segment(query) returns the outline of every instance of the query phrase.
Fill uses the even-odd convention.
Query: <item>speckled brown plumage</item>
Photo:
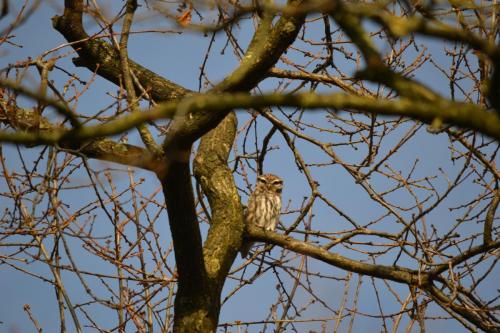
[[[265,174],[257,177],[257,183],[255,189],[250,195],[245,215],[245,223],[263,228],[268,231],[274,231],[278,223],[282,205],[281,198],[281,194],[283,186],[283,180],[278,176],[271,174]],[[248,242],[243,244],[241,250],[241,254],[243,258],[247,256],[249,251],[253,244]]]

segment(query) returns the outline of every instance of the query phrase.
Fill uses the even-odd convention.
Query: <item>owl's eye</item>
[[[258,177],[257,180],[257,181],[262,183],[266,183],[266,179],[262,177]]]
[[[282,180],[275,180],[271,183],[275,185],[279,185],[283,184],[283,181]]]

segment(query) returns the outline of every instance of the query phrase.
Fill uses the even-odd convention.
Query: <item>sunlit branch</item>
[[[390,280],[411,285],[421,286],[426,285],[429,281],[427,274],[421,274],[416,270],[412,270],[407,268],[396,266],[389,266],[369,264],[347,258],[343,256],[329,251],[325,249],[293,238],[293,237],[265,231],[259,227],[249,226],[247,229],[249,239],[254,240],[264,241],[268,243],[280,246],[292,251],[312,257],[332,265],[343,269],[361,274]]]
[[[136,112],[122,117],[104,124],[86,126],[79,129],[70,130],[60,129],[48,132],[19,132],[11,133],[4,131],[0,132],[0,141],[27,144],[53,144],[80,140],[80,141],[122,133],[147,121],[172,118],[172,116],[189,119],[194,114],[200,113],[208,118],[212,112],[228,112],[233,109],[244,108],[260,108],[269,106],[298,107],[306,109],[322,109],[329,108],[339,110],[347,109],[389,116],[403,116],[416,119],[431,124],[437,119],[448,124],[478,131],[500,141],[500,115],[483,109],[474,104],[450,102],[445,100],[434,103],[417,102],[409,99],[390,100],[348,95],[340,93],[322,95],[309,93],[292,95],[282,94],[273,94],[256,96],[240,93],[228,94],[201,95],[185,99],[178,103],[174,102],[162,104],[150,111]]]
[[[48,97],[44,94],[30,90],[17,83],[4,79],[0,79],[0,87],[7,88],[21,94],[34,100],[53,107],[58,113],[67,118],[68,118],[73,127],[78,128],[81,126],[80,122],[77,118],[73,111],[67,104],[58,100]]]

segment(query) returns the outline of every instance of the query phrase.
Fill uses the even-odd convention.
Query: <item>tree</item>
[[[122,7],[103,8],[97,1],[67,0],[51,22],[66,43],[3,67],[0,141],[17,145],[5,146],[1,157],[2,177],[1,264],[54,286],[61,332],[86,330],[156,332],[208,332],[238,329],[279,331],[311,329],[356,331],[356,325],[375,325],[380,331],[421,330],[439,321],[471,330],[493,332],[499,329],[495,268],[499,245],[495,215],[500,200],[499,175],[496,164],[500,131],[500,60],[499,33],[495,2],[354,2],[290,0],[285,4],[270,1],[242,2],[235,1],[171,3],[127,0]],[[178,84],[179,76],[161,76],[130,58],[128,42],[147,34],[164,33],[166,46],[175,32],[204,44],[198,78],[199,92]],[[257,175],[274,168],[285,180],[286,199],[280,229],[275,233],[244,225],[244,203]],[[24,44],[13,35],[41,9],[39,0],[14,9],[11,2],[3,0],[3,15],[12,19],[2,31],[2,43],[11,48]],[[252,289],[262,301],[251,303],[261,317],[254,321],[236,317],[220,322],[221,306]],[[107,108],[83,108],[78,103],[98,91],[92,89],[105,79],[118,87],[118,92],[107,92]],[[223,79],[209,63],[219,56],[214,49],[223,40],[222,53],[232,49],[236,65]],[[236,256],[244,240],[261,242],[248,259],[240,260]],[[99,311],[116,313],[115,325],[99,317]],[[156,174],[163,196],[146,185]],[[39,332],[42,328],[28,304],[24,309]],[[326,297],[321,291],[325,284],[335,289],[335,297]],[[276,285],[273,302],[265,291]],[[164,234],[167,219],[171,238]],[[245,298],[234,304],[244,309]],[[132,30],[134,20],[142,29]],[[93,159],[114,164],[95,164]],[[156,52],[151,42],[147,52]],[[269,287],[258,286],[264,279]]]

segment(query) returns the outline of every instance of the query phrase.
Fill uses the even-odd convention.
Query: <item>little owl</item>
[[[247,208],[245,214],[245,223],[262,228],[267,231],[274,231],[278,223],[282,205],[281,200],[281,194],[283,186],[283,180],[277,176],[272,174],[265,174],[257,177],[257,183],[255,189],[251,194],[249,198]],[[246,242],[242,246],[241,250],[240,250],[242,258],[246,257],[253,243]]]

